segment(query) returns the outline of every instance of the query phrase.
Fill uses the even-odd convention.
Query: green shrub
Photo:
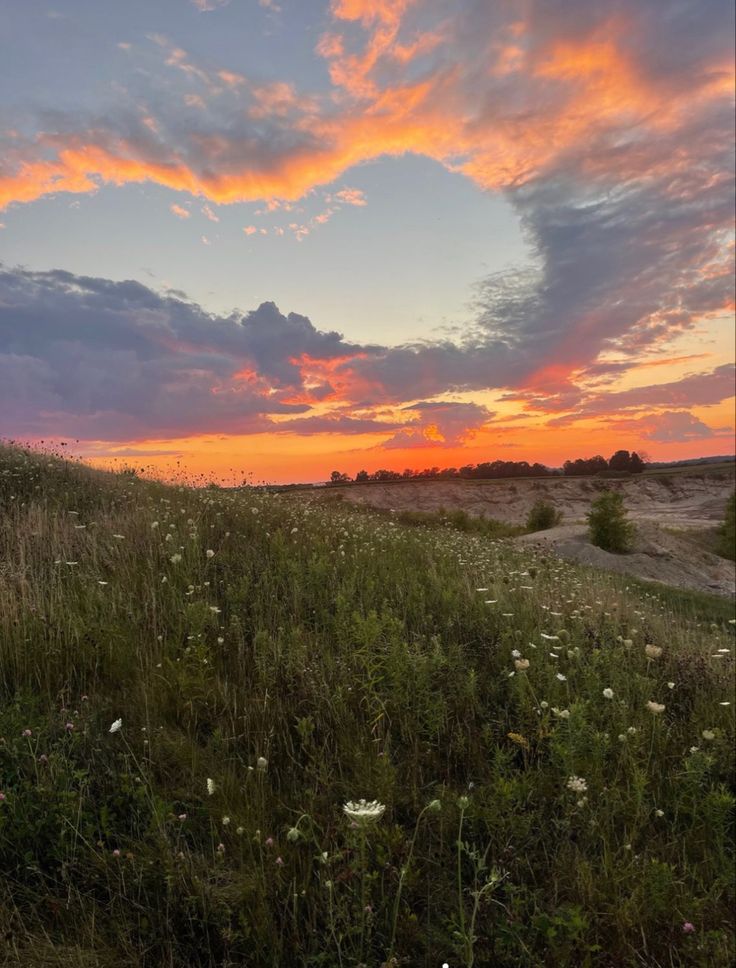
[[[732,560],[736,560],[736,490],[729,500],[726,509],[724,521],[719,530],[717,553],[723,557]]]
[[[530,510],[527,520],[526,526],[528,530],[533,532],[550,529],[560,523],[562,519],[562,514],[551,504],[539,498]]]
[[[628,521],[622,497],[618,492],[606,491],[592,503],[588,518],[590,539],[593,544],[607,551],[618,553],[623,553],[631,550],[635,530],[633,524]]]

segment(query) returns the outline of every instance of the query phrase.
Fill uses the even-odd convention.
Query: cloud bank
[[[0,207],[29,203],[51,193],[93,193],[100,186],[152,181],[207,206],[259,199],[279,206],[339,177],[354,165],[386,155],[421,153],[510,200],[536,259],[533,269],[492,276],[478,284],[475,324],[456,338],[395,347],[349,345],[336,333],[321,333],[305,316],[281,314],[270,302],[241,317],[218,318],[183,300],[161,296],[134,282],[115,283],[54,272],[3,271],[0,316],[3,423],[19,432],[59,430],[95,438],[222,431],[255,432],[318,404],[370,408],[416,404],[405,426],[388,438],[387,446],[464,440],[490,418],[480,410],[454,410],[466,423],[457,427],[441,395],[505,389],[529,409],[554,414],[558,426],[620,408],[694,406],[707,383],[707,400],[726,398],[734,380],[731,368],[692,376],[686,385],[597,394],[584,383],[615,352],[622,369],[697,325],[699,320],[733,308],[733,10],[721,0],[545,0],[521,4],[451,3],[433,0],[333,0],[316,52],[332,84],[328,94],[298,90],[289,80],[258,81],[225,64],[203,63],[169,37],[155,34],[124,53],[142,68],[136,85],[99,116],[45,114],[5,130],[0,153]],[[343,413],[300,417],[301,433],[320,426],[351,426]],[[672,416],[657,432],[693,436],[694,426]],[[335,203],[364,205],[360,192],[342,189]],[[194,0],[202,12],[225,6],[217,0]],[[174,216],[189,218],[185,205],[172,204]],[[352,426],[373,427],[372,411]]]

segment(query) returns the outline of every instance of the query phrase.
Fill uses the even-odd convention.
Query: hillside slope
[[[25,968],[191,968],[455,965],[507,968],[568,965],[613,968],[650,964],[724,968],[733,962],[734,621],[729,604],[709,597],[662,593],[487,536],[399,525],[386,515],[266,494],[168,487],[0,446],[0,939],[0,963]]]

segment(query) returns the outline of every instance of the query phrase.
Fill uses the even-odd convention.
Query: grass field
[[[505,538],[395,520],[342,505],[320,506],[288,495],[169,487],[3,446],[0,450],[0,871],[0,964],[25,966],[172,966],[519,966],[730,966],[734,958],[734,611],[707,597],[654,589],[513,548]],[[362,797],[376,806],[343,809]]]

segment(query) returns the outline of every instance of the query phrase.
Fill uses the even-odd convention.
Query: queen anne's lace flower
[[[109,733],[115,733],[119,731],[122,727],[123,723],[121,718],[117,718],[111,725],[109,729]]]
[[[570,776],[566,784],[568,789],[573,792],[579,794],[585,793],[587,790],[587,782],[584,778],[577,776]]]
[[[378,821],[382,816],[385,811],[385,806],[376,800],[368,802],[363,798],[356,802],[349,801],[344,805],[343,810],[349,819],[361,825],[366,825]]]

